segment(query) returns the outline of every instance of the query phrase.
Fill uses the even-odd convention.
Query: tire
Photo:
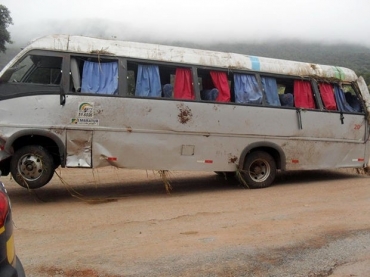
[[[43,147],[38,145],[28,145],[17,150],[14,154],[11,159],[10,166],[11,173],[15,181],[21,186],[26,188],[33,189],[39,188],[45,185],[50,181],[53,176],[55,167],[52,155]]]
[[[243,179],[250,188],[264,188],[270,186],[273,182],[275,178],[276,174],[276,165],[275,161],[270,154],[263,151],[250,152],[247,156],[244,165],[243,170],[241,171]]]
[[[18,276],[19,277],[24,277],[26,276],[25,273],[23,266],[19,258],[18,257],[17,255],[16,258],[16,269]]]

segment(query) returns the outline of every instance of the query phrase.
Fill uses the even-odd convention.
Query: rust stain
[[[96,109],[94,112],[95,115],[99,115],[103,113],[103,109]]]
[[[186,106],[182,103],[183,104],[178,104],[177,107],[179,109],[180,113],[178,115],[178,119],[180,123],[185,124],[192,119],[192,113],[191,109],[187,106]]]
[[[132,128],[131,127],[127,127],[127,132],[131,133],[132,132]]]
[[[229,155],[228,162],[229,163],[236,163],[237,159],[238,160],[237,156],[233,155]]]

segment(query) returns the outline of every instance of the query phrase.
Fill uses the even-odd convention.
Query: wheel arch
[[[239,163],[239,168],[242,169],[247,155],[252,152],[257,151],[264,151],[268,153],[272,156],[275,161],[276,165],[276,168],[284,171],[286,168],[286,157],[284,152],[282,148],[278,145],[272,142],[262,141],[264,142],[255,142],[250,144],[246,147],[245,147],[240,156]]]
[[[5,145],[4,150],[10,153],[14,153],[18,149],[24,146],[29,145],[40,145],[47,149],[51,153],[55,160],[59,164],[63,167],[65,167],[65,146],[61,139],[55,134],[49,131],[45,130],[26,129],[15,133],[7,140]]]

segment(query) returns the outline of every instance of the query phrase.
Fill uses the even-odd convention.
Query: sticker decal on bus
[[[89,118],[93,118],[94,116],[94,102],[81,102],[80,104],[79,102],[78,113],[78,117]]]
[[[72,118],[71,121],[72,124],[83,125],[93,125],[98,126],[99,124],[99,119],[89,118]]]

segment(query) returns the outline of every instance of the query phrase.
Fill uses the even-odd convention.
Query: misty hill
[[[323,64],[347,67],[354,70],[357,73],[361,75],[365,73],[370,74],[370,48],[358,45],[344,44],[331,44],[308,43],[293,41],[278,41],[280,42],[268,43],[249,44],[247,43],[227,44],[227,43],[207,45],[188,45],[188,47],[193,47],[218,51],[232,52],[249,55],[273,58]]]
[[[198,44],[183,42],[173,42],[169,43],[155,42],[159,43],[186,47],[236,53],[258,56],[307,62],[332,65],[347,67],[352,69],[359,75],[363,75],[369,85],[370,83],[370,49],[364,46],[347,44],[332,44],[308,43],[290,40],[265,43],[234,43],[204,44]],[[0,53],[0,68],[4,67],[6,63],[18,53],[21,49],[8,47],[7,53]]]
[[[9,48],[9,46],[8,45],[6,53],[0,53],[0,69],[1,69],[14,57],[15,57],[18,52],[20,52],[21,49],[19,48]]]

